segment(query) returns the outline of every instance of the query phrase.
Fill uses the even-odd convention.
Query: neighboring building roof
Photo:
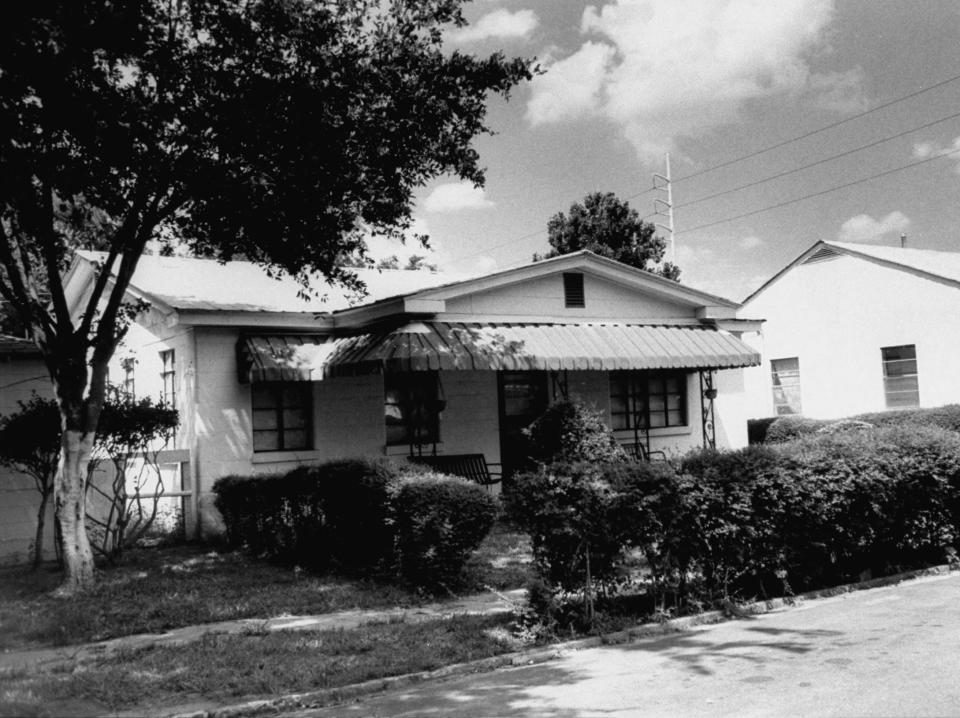
[[[960,252],[955,252],[853,243],[831,242],[819,240],[764,283],[743,301],[744,306],[758,296],[789,271],[800,265],[844,255],[855,257],[893,268],[920,274],[929,278],[954,284],[960,287]]]
[[[31,355],[40,356],[40,352],[36,345],[31,340],[3,334],[0,334],[0,356],[29,356]]]

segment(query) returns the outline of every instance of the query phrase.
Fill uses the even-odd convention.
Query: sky
[[[495,132],[474,140],[487,176],[483,189],[441,176],[418,192],[414,224],[431,238],[430,260],[449,272],[478,272],[522,264],[548,248],[546,227],[549,218],[594,191],[613,192],[644,216],[654,213],[654,198],[667,199],[665,192],[654,189],[653,173],[666,174],[666,156],[670,157],[675,226],[674,251],[685,284],[738,301],[819,239],[897,246],[905,233],[908,247],[960,251],[960,4],[953,0],[631,0],[475,0],[464,7],[469,25],[446,33],[447,48],[480,55],[496,52],[536,59],[543,73],[513,90],[508,101],[491,97],[486,124]],[[373,248],[379,254],[424,253],[416,247],[380,247]],[[665,215],[647,218],[666,225]]]

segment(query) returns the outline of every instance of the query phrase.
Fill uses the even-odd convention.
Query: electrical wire
[[[898,167],[887,170],[830,188],[741,214],[676,231],[676,235],[683,234],[704,229],[794,204],[804,200],[825,195],[837,191],[930,162],[960,153],[960,149],[936,155]]]

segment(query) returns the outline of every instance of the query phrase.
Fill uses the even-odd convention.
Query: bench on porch
[[[499,478],[494,479],[491,475],[484,454],[450,454],[448,455],[408,456],[409,461],[427,466],[438,472],[462,477],[473,481],[483,486],[491,486],[500,482]]]

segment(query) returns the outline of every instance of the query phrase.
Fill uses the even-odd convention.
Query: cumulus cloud
[[[451,31],[447,36],[450,41],[456,43],[467,43],[480,41],[492,38],[505,39],[526,37],[538,26],[539,22],[538,18],[532,10],[519,10],[515,12],[502,8],[488,13],[469,26]]]
[[[744,237],[739,240],[738,244],[740,248],[748,250],[757,248],[764,244],[763,240],[759,237],[751,234],[750,236]]]
[[[473,186],[468,182],[440,184],[425,198],[423,205],[424,209],[429,212],[442,213],[457,212],[455,211],[482,209],[494,206],[494,203],[486,199],[484,190]]]
[[[899,233],[906,232],[912,221],[900,211],[894,211],[878,220],[866,214],[854,216],[842,224],[837,236],[837,240],[843,242],[867,242],[876,241],[888,234],[895,232]]]
[[[960,156],[960,141],[960,137],[956,137],[951,145],[943,146],[933,142],[922,142],[914,144],[913,153],[914,158],[919,159],[926,159],[931,157],[952,154],[956,153]],[[960,174],[960,157],[955,155],[954,159],[957,163],[954,168],[955,173]]]
[[[789,93],[808,93],[812,102],[817,97],[835,108],[859,107],[861,77],[858,71],[815,76],[806,62],[810,52],[821,46],[835,11],[831,0],[615,0],[599,8],[590,6],[583,13],[581,31],[589,39],[571,56],[547,64],[547,73],[534,79],[526,117],[534,124],[560,121],[587,114],[615,121],[642,155],[655,156],[670,148],[674,138],[681,135],[696,136],[717,125],[735,121],[745,101]]]

